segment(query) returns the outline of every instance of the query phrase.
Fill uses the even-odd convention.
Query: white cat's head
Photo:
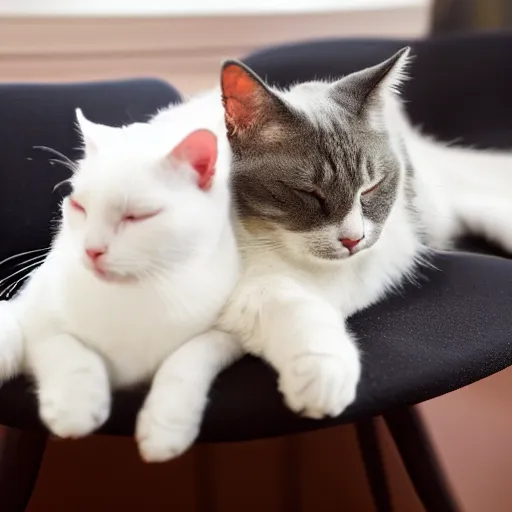
[[[211,131],[201,130],[179,135],[169,126],[136,123],[122,128],[115,128],[90,122],[77,109],[77,118],[84,145],[84,156],[71,180],[72,192],[63,202],[61,236],[71,257],[76,257],[101,279],[116,281],[133,281],[156,275],[174,266],[183,264],[213,243],[227,217],[218,185],[214,179],[217,156],[217,138]]]

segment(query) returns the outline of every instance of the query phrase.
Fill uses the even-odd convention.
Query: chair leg
[[[369,483],[376,512],[392,512],[392,502],[382,456],[378,434],[374,417],[369,419],[360,421],[355,424],[358,441],[364,465],[367,478]]]
[[[11,428],[7,428],[0,436],[0,510],[11,512],[24,512],[28,504],[36,482],[46,444],[47,435],[43,433],[26,432]]]
[[[453,496],[445,479],[422,421],[416,410],[412,406],[395,410],[383,415],[388,428],[391,434],[415,489],[427,512],[456,512],[460,510]]]

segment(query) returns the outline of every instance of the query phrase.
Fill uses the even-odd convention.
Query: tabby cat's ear
[[[332,96],[338,103],[356,115],[373,114],[382,109],[387,97],[399,93],[400,86],[407,77],[405,72],[410,60],[410,47],[405,47],[383,62],[374,66],[351,74],[334,83],[331,90]]]
[[[221,74],[222,99],[225,111],[225,121],[229,137],[242,137],[257,133],[261,137],[278,135],[279,116],[286,108],[281,99],[269,89],[262,79],[240,61],[229,60],[223,63]]]

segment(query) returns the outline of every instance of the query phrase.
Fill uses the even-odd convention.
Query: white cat
[[[48,256],[13,301],[0,303],[0,323],[10,322],[10,333],[3,333],[0,344],[3,357],[0,368],[5,376],[15,372],[21,356],[25,370],[35,376],[41,418],[51,431],[60,437],[75,438],[90,434],[104,423],[110,413],[111,389],[124,388],[152,380],[152,388],[138,417],[136,434],[141,454],[146,461],[162,461],[182,453],[196,438],[211,382],[221,369],[240,353],[240,347],[225,334],[211,329],[238,276],[238,254],[230,220],[230,205],[227,183],[229,162],[221,116],[203,114],[204,97],[162,112],[152,122],[117,128],[92,123],[76,111],[86,151],[71,179],[72,193],[62,202],[62,221]],[[17,319],[24,343],[23,355],[15,341]]]
[[[266,359],[278,372],[280,389],[290,409],[312,418],[338,415],[354,400],[361,371],[361,355],[355,339],[346,326],[346,318],[376,302],[414,272],[415,265],[424,255],[427,247],[448,248],[456,237],[467,231],[490,238],[512,251],[511,204],[512,156],[447,148],[418,135],[407,122],[395,93],[407,66],[408,50],[403,50],[383,63],[333,82],[308,82],[284,91],[272,89],[243,64],[231,60],[223,66],[222,82],[228,138],[232,149],[231,184],[238,217],[237,235],[243,258],[243,272],[222,316],[219,326],[240,338],[246,351]]]

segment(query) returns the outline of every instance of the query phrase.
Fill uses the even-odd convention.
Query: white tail
[[[417,175],[417,186],[419,206],[434,247],[448,247],[453,239],[463,234],[472,234],[481,236],[497,244],[512,253],[512,176],[512,152],[485,150],[452,146],[438,142],[421,134],[406,121],[403,126],[405,133],[405,141],[412,163]]]

